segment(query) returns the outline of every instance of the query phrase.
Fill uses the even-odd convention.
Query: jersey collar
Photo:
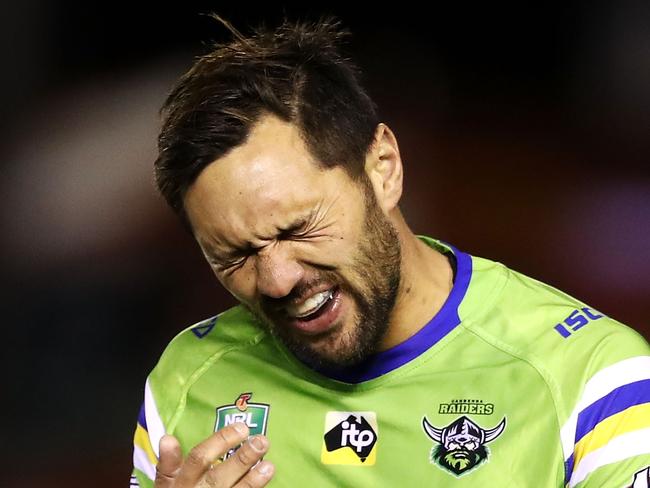
[[[336,380],[348,383],[359,383],[379,377],[396,369],[417,357],[435,345],[460,324],[458,308],[466,293],[470,282],[472,271],[471,256],[444,242],[424,238],[425,242],[436,247],[443,252],[451,252],[456,260],[456,278],[450,293],[440,310],[430,321],[415,334],[405,341],[385,351],[375,354],[359,365],[340,371],[318,371],[323,375]]]

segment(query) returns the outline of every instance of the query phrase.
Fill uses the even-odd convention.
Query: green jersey
[[[563,292],[487,259],[468,255],[441,241],[421,236],[424,241],[456,261],[453,289],[439,312],[411,338],[389,350],[379,352],[357,367],[336,375],[315,372],[297,360],[240,305],[189,328],[172,340],[146,381],[144,402],[135,432],[132,486],[153,487],[159,440],[165,432],[179,438],[184,454],[218,429],[235,421],[245,421],[253,433],[265,433],[272,444],[266,458],[275,464],[275,475],[269,487],[294,487],[306,482],[313,487],[429,486],[436,487],[647,487],[650,461],[650,346],[638,333]]]

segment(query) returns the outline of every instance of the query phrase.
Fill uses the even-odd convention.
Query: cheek
[[[249,304],[253,301],[255,294],[256,286],[254,278],[255,274],[252,264],[246,263],[239,269],[229,275],[220,273],[213,270],[215,275],[224,288],[238,300],[245,303]]]
[[[356,253],[356,248],[350,238],[343,235],[316,242],[306,242],[296,243],[295,251],[295,255],[298,260],[308,266],[323,267],[330,267],[334,268],[338,271],[343,271],[353,263]]]
[[[352,264],[358,255],[361,248],[361,243],[365,236],[364,231],[364,225],[357,222],[353,219],[347,221],[343,215],[336,226],[337,227],[329,232],[327,236],[318,237],[310,241],[306,240],[301,242],[296,243],[301,254],[311,260],[325,264],[331,264],[339,266],[343,266]]]

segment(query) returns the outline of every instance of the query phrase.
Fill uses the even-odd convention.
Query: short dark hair
[[[326,16],[314,21],[290,21],[286,18],[274,30],[259,25],[248,38],[217,14],[211,14],[233,33],[234,39],[227,43],[215,44],[210,52],[198,58],[190,69],[178,81],[162,106],[163,124],[158,140],[159,155],[155,163],[155,182],[160,192],[189,228],[183,202],[187,190],[205,167],[245,141],[252,127],[262,115],[271,114],[296,125],[308,149],[318,162],[325,167],[341,166],[356,180],[363,172],[365,157],[373,141],[378,120],[376,106],[361,84],[359,68],[342,52],[343,42],[350,34],[334,16]]]

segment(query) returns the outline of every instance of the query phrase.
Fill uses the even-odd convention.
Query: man
[[[340,52],[345,33],[332,18],[313,23],[286,23],[274,30],[260,29],[247,38],[229,26],[236,39],[198,60],[176,85],[166,102],[156,170],[158,188],[191,231],[218,279],[242,304],[181,332],[170,344],[146,382],[144,403],[136,430],[132,486],[178,487],[237,486],[402,486],[595,487],[646,486],[650,454],[650,347],[637,333],[572,297],[491,261],[466,254],[441,241],[411,233],[398,207],[402,189],[402,163],[395,134],[377,119],[374,105],[359,83],[357,70]]]

